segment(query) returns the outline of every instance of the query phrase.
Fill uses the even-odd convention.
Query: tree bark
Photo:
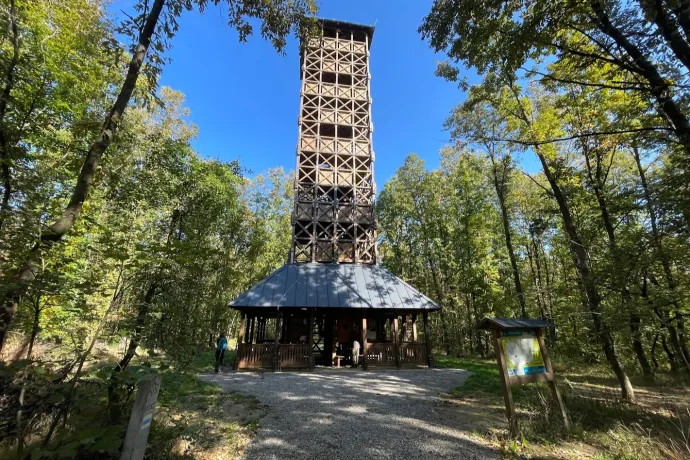
[[[8,103],[14,86],[14,78],[15,70],[19,60],[19,37],[17,21],[17,14],[15,0],[10,0],[10,27],[12,34],[12,55],[5,76],[5,85],[0,96],[0,174],[2,178],[3,190],[2,199],[0,203],[0,231],[9,212],[9,203],[12,192],[11,160],[10,156],[8,135],[5,124]],[[2,347],[2,336],[0,336],[0,351]]]
[[[529,242],[526,246],[527,255],[528,255],[529,264],[536,295],[537,304],[540,314],[542,320],[547,320],[546,312],[544,307],[544,303],[542,298],[542,294],[539,280],[537,279],[536,272],[534,266],[534,260],[533,251],[530,246],[533,246],[533,241],[531,245]]]
[[[685,67],[690,71],[690,46],[683,38],[676,22],[667,12],[661,0],[639,0],[640,6],[650,15],[652,20],[656,25],[659,31],[666,41],[669,47]]]
[[[37,296],[34,302],[34,317],[31,332],[29,344],[26,358],[30,360],[36,338],[40,328],[40,315],[41,311],[40,304],[40,296]]]
[[[93,186],[94,179],[104,153],[111,143],[134,90],[142,66],[164,4],[166,0],[155,0],[140,34],[138,44],[131,59],[126,77],[117,98],[105,120],[99,138],[91,146],[86,156],[70,199],[61,216],[51,225],[43,230],[39,240],[30,251],[24,263],[9,284],[9,288],[0,296],[0,352],[14,314],[23,295],[41,271],[41,258],[48,251],[70,231],[78,218]]]
[[[502,222],[506,246],[511,265],[513,278],[520,308],[520,314],[522,318],[527,318],[524,292],[521,283],[518,265],[512,242],[510,227],[510,219],[505,201],[506,185],[507,178],[506,177],[508,166],[503,164],[503,170],[500,179],[498,173],[498,166],[494,155],[492,151],[488,148],[492,166],[493,182],[498,198],[502,218]],[[503,161],[510,161],[509,158]]]
[[[678,0],[678,7],[672,10],[676,16],[680,25],[684,32],[686,40],[690,40],[690,1],[686,0]]]
[[[581,276],[585,295],[591,312],[595,330],[602,340],[605,355],[620,384],[623,400],[633,402],[635,398],[633,387],[617,354],[609,325],[601,317],[603,310],[601,304],[601,299],[590,269],[590,261],[571,215],[569,207],[560,187],[551,170],[545,157],[537,149],[537,154],[543,166],[545,175],[551,187],[559,207],[567,234],[570,240],[570,248],[573,253],[576,266]]]
[[[625,36],[623,32],[612,23],[606,11],[603,3],[599,0],[590,0],[589,4],[594,14],[594,20],[600,31],[609,37],[631,58],[635,65],[635,69],[640,76],[647,80],[650,86],[649,90],[659,106],[669,119],[680,142],[686,153],[690,155],[690,123],[681,108],[671,96],[672,92],[671,88],[659,72],[656,66],[644,55],[640,49]]]

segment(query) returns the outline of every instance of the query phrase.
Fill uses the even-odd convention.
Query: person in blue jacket
[[[220,337],[216,341],[216,345],[215,357],[216,359],[215,372],[218,373],[223,361],[225,352],[228,346],[228,342],[226,337],[224,333],[221,333]]]

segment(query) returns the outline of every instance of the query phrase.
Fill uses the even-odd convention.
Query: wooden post
[[[512,439],[517,433],[517,421],[516,421],[511,389],[508,375],[507,366],[502,348],[501,332],[497,330],[493,330],[494,345],[498,364],[501,384],[504,391],[504,400],[506,408],[506,415],[509,425],[509,434]]]
[[[433,369],[433,361],[431,349],[431,343],[428,325],[428,312],[424,311],[423,314],[423,325],[425,340],[425,346],[426,350],[428,367]]]
[[[313,346],[313,336],[314,316],[314,312],[311,308],[309,311],[308,328],[307,337],[307,343],[309,346],[308,356],[309,358],[309,365],[310,369],[314,370]]]
[[[327,365],[332,366],[333,360],[335,356],[333,344],[333,332],[334,326],[333,317],[332,313],[326,313],[325,316],[324,344],[324,352],[326,356],[327,362],[326,360]]]
[[[566,410],[559,391],[556,385],[554,369],[550,360],[544,341],[541,328],[536,330],[536,335],[540,349],[547,373],[551,375],[551,379],[547,382],[559,406],[565,429],[567,434],[570,430],[570,425]]]
[[[242,312],[241,315],[241,321],[239,331],[238,339],[237,341],[238,345],[242,343],[245,338],[247,321],[247,317],[246,313]]]
[[[397,313],[393,320],[393,329],[394,343],[395,355],[396,367],[401,368],[400,357],[399,337],[398,328],[398,320]]]
[[[417,328],[417,314],[412,314],[412,342],[415,343],[418,341]]]
[[[364,370],[368,370],[367,357],[367,319],[365,311],[362,316],[362,367]]]
[[[151,374],[142,378],[139,382],[136,396],[125,437],[123,448],[120,460],[142,460],[147,446],[147,441],[158,396],[161,384],[161,376],[158,374]]]
[[[273,370],[274,372],[279,369],[280,353],[280,339],[281,323],[282,317],[281,312],[278,312],[276,317],[275,332],[274,351]]]
[[[246,313],[242,312],[241,315],[241,321],[237,343],[236,349],[235,360],[233,367],[236,371],[239,367],[240,358],[239,353],[239,347],[243,342],[245,338],[246,329],[247,323],[247,317]]]
[[[249,319],[249,331],[247,337],[247,343],[251,344],[253,343],[253,339],[255,324],[255,316],[251,316]]]

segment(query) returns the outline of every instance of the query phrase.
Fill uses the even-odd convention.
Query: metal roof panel
[[[234,308],[280,307],[315,308],[362,308],[418,310],[438,310],[440,306],[392,273],[376,265],[354,264],[333,264],[312,263],[308,264],[286,264],[229,303]]]

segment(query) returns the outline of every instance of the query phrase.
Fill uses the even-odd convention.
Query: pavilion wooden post
[[[428,312],[424,311],[423,314],[423,325],[425,341],[425,345],[427,357],[427,363],[429,368],[433,368],[433,361],[431,349],[431,343],[428,325]]]
[[[280,337],[282,317],[282,313],[279,311],[276,317],[275,332],[274,351],[273,370],[274,372],[279,369],[280,355]]]
[[[240,358],[239,353],[239,348],[243,341],[245,337],[246,329],[247,317],[246,313],[242,312],[241,315],[241,321],[239,330],[237,343],[236,347],[235,360],[233,367],[236,371],[239,367],[239,362]]]
[[[397,313],[393,320],[393,329],[394,341],[395,357],[396,367],[400,368],[401,365],[400,360],[399,334],[398,331],[398,320]]]
[[[501,385],[504,391],[504,399],[506,407],[506,414],[509,424],[509,431],[510,437],[514,437],[517,432],[517,421],[516,421],[511,389],[505,357],[502,348],[501,332],[497,330],[492,330],[492,331],[499,369]]]
[[[548,355],[547,349],[545,345],[541,329],[536,329],[536,335],[537,339],[547,373],[551,375],[552,379],[548,381],[548,384],[554,397],[558,403],[566,432],[570,432],[570,423],[559,391],[555,382],[555,375],[552,364]]]
[[[307,342],[309,345],[308,355],[309,361],[309,367],[312,371],[314,368],[313,347],[314,345],[313,340],[314,312],[311,308],[309,311]]]
[[[267,318],[263,317],[259,320],[259,325],[257,337],[257,343],[261,342],[265,339],[265,335],[266,319]]]
[[[416,343],[418,339],[417,332],[417,314],[413,314],[411,315],[412,321],[412,343]]]
[[[245,338],[246,332],[247,321],[247,317],[246,313],[242,312],[241,315],[241,321],[239,330],[237,343],[238,345],[242,343]]]
[[[251,316],[250,321],[250,328],[247,340],[250,344],[254,343],[254,334],[255,330],[256,316]]]
[[[366,313],[363,313],[362,318],[362,367],[364,370],[368,370],[367,357],[367,320]]]

